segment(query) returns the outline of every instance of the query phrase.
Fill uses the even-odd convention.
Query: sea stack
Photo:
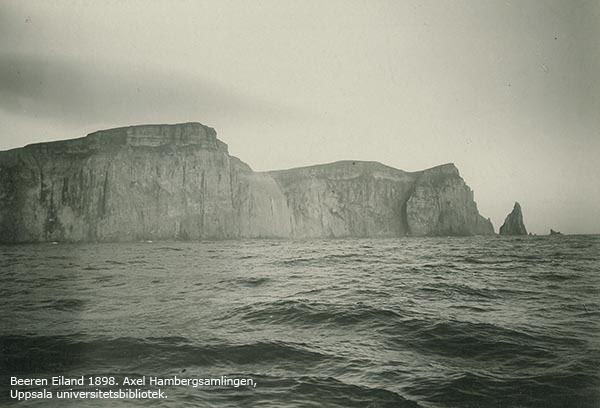
[[[513,209],[509,215],[506,218],[503,225],[501,226],[499,231],[500,235],[526,235],[528,234],[525,226],[523,222],[523,217],[521,207],[519,203],[515,202]]]
[[[228,146],[218,139],[213,128],[194,122],[169,125],[143,125],[98,131],[79,139],[36,144],[0,153],[0,243],[47,242],[92,242],[271,238],[399,237],[407,236],[489,235],[494,233],[491,222],[479,214],[473,192],[461,177],[456,166],[450,163],[415,172],[407,172],[378,163],[351,160],[279,171],[255,172],[244,162],[228,153]]]

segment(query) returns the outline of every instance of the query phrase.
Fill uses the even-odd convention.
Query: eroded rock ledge
[[[418,172],[406,172],[375,162],[347,161],[272,172],[254,172],[247,164],[228,154],[227,145],[217,139],[215,130],[198,122],[170,125],[142,125],[99,131],[79,139],[37,144],[0,153],[0,241],[6,243],[57,241],[117,241],[191,239],[372,237],[494,234],[492,223],[478,213],[472,190],[466,185],[453,163]]]

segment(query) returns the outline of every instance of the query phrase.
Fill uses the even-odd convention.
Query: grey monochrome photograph
[[[0,0],[0,407],[403,408],[600,408],[600,0]]]

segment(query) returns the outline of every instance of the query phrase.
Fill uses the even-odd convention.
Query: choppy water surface
[[[0,375],[4,387],[9,375],[30,376],[72,375],[235,376],[255,378],[257,388],[167,388],[169,399],[157,401],[34,401],[20,406],[83,406],[330,407],[497,407],[600,407],[600,236],[565,236],[510,238],[371,239],[296,241],[185,242],[118,244],[0,246]],[[12,404],[3,390],[0,405]]]

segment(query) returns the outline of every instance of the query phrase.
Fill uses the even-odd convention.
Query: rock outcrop
[[[416,236],[473,235],[485,235],[494,233],[491,221],[481,216],[478,211],[473,192],[460,176],[457,168],[452,163],[424,171],[420,174],[414,189],[411,193],[406,204],[406,215],[410,234]]]
[[[479,214],[471,191],[452,163],[417,172],[405,172],[374,162],[349,161],[271,172],[254,172],[247,164],[228,154],[227,145],[216,138],[216,131],[197,122],[172,125],[143,125],[100,131],[79,139],[36,144],[0,153],[0,241],[6,243],[60,241],[78,242],[194,239],[364,237],[375,237],[493,234],[493,225]]]
[[[510,214],[506,218],[503,224],[500,228],[499,233],[501,235],[528,235],[527,231],[523,221],[523,217],[521,207],[519,203],[515,201],[514,207]]]

